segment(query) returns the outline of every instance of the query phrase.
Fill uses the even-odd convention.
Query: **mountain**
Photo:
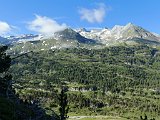
[[[93,29],[89,31],[88,31],[84,28],[79,28],[81,29],[77,29],[76,32],[77,32],[84,37],[89,39],[98,40],[99,42],[100,38],[100,34],[102,30],[97,29]]]
[[[9,40],[5,38],[0,36],[0,44],[9,44],[11,42]]]
[[[12,43],[19,42],[33,41],[40,40],[44,38],[44,36],[43,35],[39,35],[27,34],[23,34],[25,35],[11,36],[6,36],[5,38],[11,41]]]
[[[39,51],[59,49],[68,48],[86,48],[90,49],[94,47],[94,48],[101,47],[103,47],[98,45],[102,45],[98,43],[94,40],[86,38],[80,35],[80,34],[73,30],[69,28],[62,31],[54,33],[52,36],[47,36],[43,37],[40,39],[34,39],[38,37],[39,36],[33,36],[21,37],[21,39],[19,39],[19,37],[15,39],[13,39],[14,37],[10,38],[13,40],[11,41],[18,40],[12,46],[11,44],[10,51],[9,49],[8,53],[13,54],[26,53],[32,51]]]
[[[127,39],[132,38],[140,38],[148,40],[152,40],[155,41],[160,40],[159,38],[150,32],[146,30],[141,27],[134,25],[131,23],[128,24],[121,29],[120,33],[123,39],[125,38],[129,38]]]
[[[90,39],[94,39],[100,41],[105,44],[113,43],[118,42],[122,42],[126,41],[130,39],[136,38],[152,41],[160,42],[160,39],[159,35],[156,35],[146,30],[139,26],[137,26],[131,23],[128,24],[124,26],[115,25],[117,26],[115,26],[111,29],[106,28],[102,29],[87,31],[81,30],[77,30],[78,33],[85,37]]]
[[[49,36],[28,34],[16,36],[0,37],[0,43],[3,44],[11,44],[10,51],[10,52],[15,54],[18,53],[25,53],[31,51],[36,51],[52,49],[71,48],[79,48],[96,49],[100,49],[106,46],[107,45],[118,45],[123,43],[132,44],[140,44],[138,43],[156,46],[160,46],[160,37],[158,34],[152,33],[146,30],[139,26],[137,26],[131,23],[128,24],[124,26],[115,25],[112,29],[107,28],[101,29],[97,29],[87,30],[84,28],[79,29],[75,30],[68,28],[62,31],[54,33],[54,34]]]
[[[156,34],[157,33],[152,33],[139,26],[137,26],[131,23],[126,24],[128,25],[122,26],[116,25],[112,28],[111,29],[107,28],[101,29],[95,29],[89,30],[89,31],[84,28],[82,28],[75,30],[68,28],[62,31],[54,33],[53,35],[49,36],[39,35],[27,34],[15,36],[0,37],[0,43],[3,44],[19,43],[29,41],[34,41],[48,39],[62,40],[71,41],[77,41],[78,43],[89,44],[93,44],[100,43],[106,45],[110,45],[124,42],[131,41],[136,38],[137,39],[142,39],[147,41],[148,42],[152,42],[159,43],[160,41],[160,35]]]
[[[30,41],[34,41],[41,40],[45,38],[45,36],[41,35],[26,34],[22,35],[14,36],[3,36],[5,37],[0,36],[0,44],[5,45],[9,45],[25,42]]]
[[[76,40],[80,43],[96,43],[96,41],[88,38],[86,38],[83,36],[82,36],[78,33],[70,28],[68,28],[64,30],[59,32],[54,33],[54,38],[58,40]]]

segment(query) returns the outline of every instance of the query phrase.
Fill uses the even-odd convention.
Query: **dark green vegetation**
[[[58,99],[59,99],[59,106],[60,106],[59,110],[60,114],[60,120],[66,120],[68,118],[67,113],[68,115],[69,106],[68,105],[68,101],[66,92],[67,92],[65,88],[66,87],[62,87],[62,89]]]
[[[12,66],[10,70],[13,76],[13,80],[15,81],[14,86],[21,99],[31,101],[39,101],[41,105],[45,110],[47,114],[53,114],[54,112],[58,113],[59,106],[58,99],[58,94],[60,91],[60,87],[63,85],[67,86],[68,92],[68,103],[70,107],[69,112],[70,115],[103,115],[120,116],[126,118],[138,120],[142,116],[147,113],[148,119],[155,118],[156,120],[160,119],[160,52],[159,48],[153,48],[146,45],[141,45],[125,46],[120,46],[109,47],[103,49],[91,50],[78,48],[74,48],[55,50],[49,50],[37,52],[30,53],[26,56],[21,57],[16,59],[12,62]]]
[[[155,118],[151,119],[148,119],[147,115],[145,115],[144,119],[141,115],[140,118],[140,120],[155,120]]]
[[[16,94],[14,89],[12,86],[13,80],[12,82],[12,77],[9,71],[7,70],[10,68],[11,64],[11,59],[9,55],[6,55],[6,51],[8,47],[6,46],[0,46],[0,120],[36,120],[34,119],[43,120],[54,120],[55,116],[51,117],[45,114],[45,111],[38,106],[39,105],[31,102],[32,101],[27,100],[23,101],[21,98],[20,100],[17,94]]]

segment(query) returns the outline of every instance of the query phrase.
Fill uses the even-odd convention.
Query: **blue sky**
[[[1,4],[0,5],[0,34],[12,34],[35,33],[40,33],[45,34],[53,32],[63,29],[66,27],[79,28],[83,27],[88,28],[101,28],[106,27],[110,28],[116,25],[124,25],[131,22],[144,28],[150,31],[155,32],[160,34],[160,0],[0,0]]]

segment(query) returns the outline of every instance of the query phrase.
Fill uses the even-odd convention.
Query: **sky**
[[[89,29],[94,28],[105,28],[103,27],[111,28],[115,25],[124,25],[130,22],[134,24],[142,27],[152,32],[160,34],[160,0],[0,0],[0,35],[8,35],[27,34],[31,33],[36,34],[50,34],[64,29],[68,27],[75,28],[85,28]]]

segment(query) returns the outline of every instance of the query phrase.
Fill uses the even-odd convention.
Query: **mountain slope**
[[[14,60],[13,65],[11,69],[17,88],[20,96],[31,96],[31,98],[39,98],[40,102],[46,110],[46,111],[50,111],[58,109],[56,93],[57,94],[60,86],[64,84],[68,90],[68,101],[70,109],[69,110],[70,114],[86,116],[96,115],[113,116],[122,116],[129,119],[138,120],[141,114],[144,113],[153,117],[157,117],[156,120],[159,120],[160,106],[160,91],[159,93],[160,83],[159,81],[160,77],[160,50],[158,49],[149,47],[145,45],[135,45],[131,46],[124,45],[126,46],[112,46],[101,49],[96,50],[94,49],[90,50],[86,49],[63,49],[52,51],[44,51],[34,52],[27,55],[29,56],[23,56],[18,58]]]
[[[73,30],[69,28],[66,29],[62,31],[58,32],[57,31],[54,35],[54,38],[60,40],[60,39],[63,40],[76,40],[81,43],[95,43],[97,42],[91,39],[88,39],[80,35],[80,34]]]

